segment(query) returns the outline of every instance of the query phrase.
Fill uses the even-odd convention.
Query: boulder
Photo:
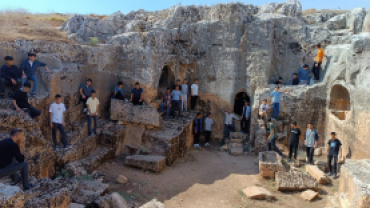
[[[264,178],[274,179],[275,177],[275,172],[281,171],[285,171],[285,169],[282,163],[282,157],[273,151],[268,151],[266,152],[260,152],[259,155],[259,175],[263,177]]]
[[[156,199],[154,199],[145,204],[139,207],[140,208],[166,208],[164,204],[160,202]]]
[[[304,191],[300,196],[303,200],[310,201],[311,201],[317,198],[319,194],[317,194],[319,193],[311,190],[306,190],[308,191]]]
[[[280,172],[276,172],[275,179],[276,186],[275,186],[278,191],[303,191],[308,189],[312,189],[316,190],[318,186],[318,182],[307,173],[303,172],[292,171],[288,172],[284,172],[278,171]]]
[[[323,171],[320,170],[317,166],[313,165],[306,165],[306,170],[312,177],[316,179],[318,183],[323,184],[329,184],[331,183],[330,180]]]
[[[336,30],[345,29],[346,27],[346,14],[340,14],[342,15],[338,15],[331,18],[325,23],[324,27],[329,30]]]
[[[297,0],[290,0],[285,2],[284,2],[277,7],[278,8],[276,12],[282,14],[286,16],[295,17],[301,17],[302,15],[302,8],[301,3]]]
[[[128,181],[127,177],[123,175],[119,175],[116,180],[117,183],[124,184],[128,183]]]
[[[126,201],[121,195],[116,192],[115,192],[111,194],[112,198],[112,208],[128,208],[128,205]]]
[[[1,195],[0,206],[2,208],[23,208],[24,206],[24,196],[22,191],[19,187],[15,186],[10,186],[0,183],[0,197]]]
[[[228,150],[228,146],[229,145],[225,144],[219,149],[222,151],[227,151]]]
[[[109,188],[109,185],[95,181],[80,181],[79,186],[78,186],[76,191],[71,197],[73,201],[74,202],[82,204],[90,204],[99,198],[99,197],[107,192]]]
[[[365,32],[370,32],[370,10],[369,10],[366,15],[363,22],[363,27],[362,31]]]
[[[363,23],[366,15],[366,10],[363,8],[355,8],[346,13],[346,27],[353,30],[354,33],[356,34],[361,32],[363,27]]]
[[[253,199],[261,200],[270,199],[275,199],[275,196],[271,194],[268,190],[262,187],[261,187],[254,186],[243,189],[243,192],[248,198]]]
[[[244,155],[243,148],[243,147],[239,148],[231,148],[230,150],[230,154],[233,156],[243,156]]]

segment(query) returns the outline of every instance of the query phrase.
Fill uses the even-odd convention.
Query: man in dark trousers
[[[248,133],[248,124],[250,120],[251,109],[249,105],[249,102],[247,101],[246,100],[245,105],[243,108],[242,118],[240,124],[241,125],[241,129],[244,133]]]
[[[306,131],[304,137],[306,149],[307,159],[307,164],[312,164],[313,160],[314,153],[314,149],[317,148],[318,144],[318,132],[313,128],[313,124],[311,123],[309,123]]]
[[[28,99],[28,92],[31,87],[31,84],[27,82],[25,84],[24,82],[23,88],[16,91],[13,97],[12,103],[16,110],[16,111],[21,112],[23,109],[23,111],[28,113],[32,119],[40,115],[42,113],[37,109],[32,107],[29,100]]]
[[[4,59],[6,64],[3,65],[1,69],[0,86],[0,98],[4,98],[5,89],[6,85],[10,85],[12,87],[11,90],[8,94],[10,98],[14,92],[15,92],[17,88],[19,88],[22,82],[21,79],[20,72],[18,68],[14,63],[13,57],[7,55]]]
[[[83,102],[84,108],[84,112],[87,112],[87,107],[86,102],[91,95],[91,91],[95,90],[94,89],[92,85],[92,80],[88,78],[85,84],[81,84],[79,88],[80,98],[80,102]]]
[[[290,133],[291,133],[290,137],[289,146],[289,157],[288,162],[291,162],[291,159],[294,151],[294,160],[298,159],[297,158],[297,153],[299,142],[299,136],[301,135],[301,131],[300,130],[297,126],[297,125],[296,121],[292,121],[291,124],[291,128]]]
[[[194,147],[196,148],[200,148],[199,142],[201,133],[202,133],[203,129],[202,123],[203,124],[202,120],[201,116],[202,118],[200,111],[199,113],[198,111],[197,116],[194,120],[194,128],[193,126],[194,132]]]
[[[137,81],[135,84],[135,88],[132,89],[131,93],[131,97],[130,102],[131,102],[135,105],[142,105],[143,103],[143,90],[144,89],[140,88],[140,84]]]
[[[321,46],[321,44],[316,44],[315,47],[318,51],[317,55],[315,59],[315,62],[312,69],[312,73],[314,74],[314,78],[315,82],[318,82],[320,79],[320,71],[322,63],[324,56],[324,52]]]
[[[13,129],[10,134],[11,138],[0,141],[0,178],[7,176],[11,176],[14,186],[22,180],[24,192],[25,191],[29,190],[35,187],[34,185],[30,184],[28,179],[29,173],[29,166],[25,159],[24,155],[22,153],[21,148],[23,151],[25,137],[24,136],[24,131],[21,129]],[[17,176],[18,172],[21,172],[21,180]]]
[[[268,146],[268,151],[274,151],[280,155],[281,156],[283,155],[281,151],[280,151],[276,145],[277,134],[276,134],[275,130],[275,126],[273,122],[271,122],[270,125],[270,134],[268,138],[269,141]]]
[[[340,159],[342,156],[342,145],[341,141],[336,138],[336,134],[335,132],[331,132],[331,138],[328,142],[327,150],[326,155],[328,158],[329,173],[326,175],[330,176],[333,172],[333,178],[335,179],[337,176],[338,156]],[[334,167],[332,167],[332,161],[334,158]],[[333,168],[335,169],[332,169]]]

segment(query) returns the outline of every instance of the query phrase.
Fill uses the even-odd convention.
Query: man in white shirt
[[[196,104],[196,102],[198,98],[198,79],[196,79],[194,83],[194,84],[191,85],[191,110],[194,111]]]
[[[97,117],[100,103],[98,98],[96,98],[96,92],[97,91],[93,90],[91,92],[91,97],[89,98],[88,99],[86,103],[87,104],[88,114],[88,136],[92,136],[91,135],[93,132],[95,136],[97,135],[96,131],[97,127]],[[93,118],[94,120],[94,127],[95,128],[91,129],[91,122]]]
[[[264,120],[266,124],[269,108],[270,110],[270,106],[267,103],[267,99],[264,99],[262,104],[260,105],[259,114],[260,118]]]
[[[50,104],[49,113],[49,119],[50,127],[52,130],[52,135],[55,147],[55,151],[59,151],[58,142],[57,144],[56,135],[57,130],[59,130],[61,137],[62,142],[64,146],[64,148],[68,148],[71,146],[67,144],[66,137],[64,128],[65,126],[64,117],[64,113],[66,110],[65,106],[61,101],[61,95],[57,94],[55,97],[55,103]]]
[[[239,118],[235,115],[232,113],[231,114],[231,109],[229,108],[227,109],[225,109],[225,113],[224,130],[224,137],[225,139],[229,138],[229,134],[230,130],[234,131],[235,129],[235,125],[233,123],[233,119],[239,120]]]

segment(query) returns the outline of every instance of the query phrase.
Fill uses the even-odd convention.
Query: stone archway
[[[242,91],[240,92],[239,92],[235,95],[234,100],[234,105],[233,109],[234,113],[240,116],[242,115],[242,112],[245,101],[246,101],[250,102],[250,98],[246,92]]]
[[[159,78],[158,92],[159,96],[162,92],[163,95],[165,93],[167,88],[170,87],[170,89],[175,82],[175,77],[173,72],[169,66],[167,65],[165,65],[162,70],[161,73],[160,80]]]
[[[337,84],[332,87],[330,95],[330,101],[329,108],[332,114],[336,116],[339,120],[346,120],[346,112],[351,110],[350,103],[350,95],[347,89],[341,85]]]

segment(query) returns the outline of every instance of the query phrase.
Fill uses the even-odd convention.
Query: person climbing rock
[[[280,151],[276,145],[277,134],[276,134],[275,130],[275,126],[273,122],[270,122],[270,134],[268,138],[269,141],[268,146],[268,151],[274,151],[280,155],[281,156],[283,155],[281,151]]]
[[[272,107],[272,119],[276,119],[277,120],[279,115],[279,111],[280,97],[282,94],[283,93],[285,93],[289,91],[289,89],[286,89],[281,92],[279,92],[279,86],[276,86],[273,92],[271,92],[270,96],[270,100]]]

